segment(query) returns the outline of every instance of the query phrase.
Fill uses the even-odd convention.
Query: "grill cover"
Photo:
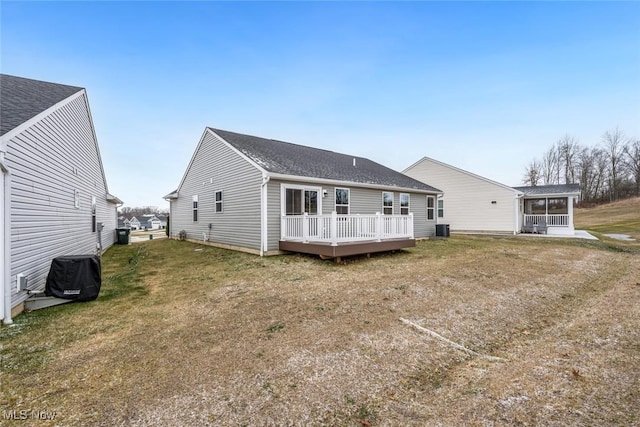
[[[95,255],[79,255],[75,256],[68,256],[53,258],[50,269],[47,277],[45,291],[45,295],[54,297],[79,301],[90,301],[97,298],[101,287],[101,266],[99,257]]]

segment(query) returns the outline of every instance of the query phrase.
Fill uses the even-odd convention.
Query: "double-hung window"
[[[435,198],[432,196],[427,196],[427,220],[434,220],[435,218]]]
[[[350,194],[350,190],[345,188],[335,188],[335,209],[337,214],[349,214]]]
[[[442,199],[438,199],[437,202],[437,217],[440,218],[444,218],[444,200]]]
[[[406,193],[401,193],[400,196],[400,214],[403,215],[408,215],[410,210],[410,195]]]
[[[193,195],[192,203],[193,215],[193,221],[196,222],[198,221],[198,195]]]
[[[388,215],[394,214],[393,213],[393,205],[394,193],[392,192],[383,192],[382,194],[383,214]]]
[[[223,196],[222,191],[216,191],[215,194],[215,213],[219,213],[223,212]]]
[[[97,225],[96,222],[96,197],[92,195],[91,199],[91,203],[92,223],[92,232],[96,232]]]

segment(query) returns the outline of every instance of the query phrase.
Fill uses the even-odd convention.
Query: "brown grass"
[[[100,298],[92,303],[72,304],[19,316],[16,327],[1,329],[2,382],[0,400],[3,410],[30,409],[56,411],[58,425],[577,425],[630,425],[640,423],[640,357],[640,264],[637,254],[613,251],[600,243],[468,236],[419,243],[416,249],[366,258],[354,258],[341,265],[297,255],[266,258],[174,241],[152,241],[136,246],[112,248],[104,259],[103,274],[106,278]],[[507,359],[497,363],[467,354],[399,322],[402,316],[477,352]],[[36,425],[54,425],[47,421],[26,420]]]
[[[591,208],[582,208],[574,210],[574,221],[576,228],[588,229],[600,233],[607,233],[626,234],[640,241],[640,197],[635,197]]]

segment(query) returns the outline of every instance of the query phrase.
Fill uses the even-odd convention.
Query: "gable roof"
[[[506,190],[510,190],[517,194],[519,190],[515,187],[510,187],[506,185],[482,176],[454,166],[434,159],[426,156],[425,156],[405,169],[403,173],[409,172],[413,169],[426,162],[430,162],[437,165],[444,167],[456,172],[490,184],[501,188]]]
[[[244,155],[262,169],[269,173],[291,176],[342,181],[346,182],[395,187],[440,193],[440,190],[365,158],[281,141],[253,136],[212,128],[207,128]]]
[[[83,89],[83,88],[47,82],[18,77],[4,74],[0,74],[0,135],[3,135],[51,107]]]
[[[515,189],[523,192],[526,196],[543,195],[564,195],[569,194],[580,195],[580,184],[561,184],[559,185],[552,185],[532,186],[514,187]]]

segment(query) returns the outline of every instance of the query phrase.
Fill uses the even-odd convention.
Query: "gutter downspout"
[[[520,199],[524,198],[524,193],[517,193],[515,199],[515,218],[513,234],[516,235],[519,233],[520,205]]]
[[[267,229],[268,221],[268,202],[267,185],[270,180],[270,176],[266,174],[262,175],[261,194],[261,226],[260,255],[262,258],[268,250],[268,233]]]
[[[0,208],[0,234],[2,237],[2,245],[0,248],[0,265],[2,268],[0,270],[0,282],[2,282],[4,314],[3,321],[4,325],[9,325],[14,324],[11,315],[11,276],[10,274],[11,264],[11,178],[10,171],[5,162],[5,152],[0,150],[0,170],[2,178],[4,204]]]

